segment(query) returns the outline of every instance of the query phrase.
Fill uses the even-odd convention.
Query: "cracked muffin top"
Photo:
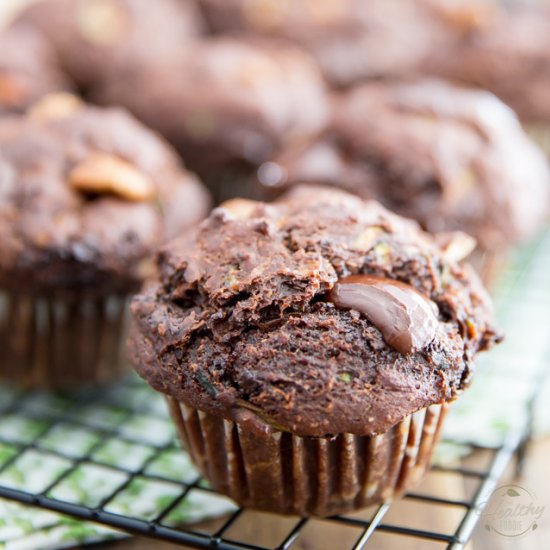
[[[394,215],[374,201],[367,202],[336,189],[300,187],[271,204],[235,199],[216,208],[195,230],[164,246],[157,259],[158,277],[148,283],[132,303],[134,325],[130,348],[136,371],[156,389],[204,411],[242,419],[243,414],[259,422],[303,436],[321,436],[347,432],[364,435],[382,433],[409,414],[425,406],[454,399],[470,381],[477,352],[485,350],[500,338],[493,326],[490,300],[472,271],[458,263],[464,253],[465,235],[441,235],[437,241],[414,222]]]
[[[198,180],[181,166],[177,157],[167,144],[121,109],[105,109],[88,106],[70,94],[52,94],[32,106],[26,115],[5,116],[0,122],[0,283],[40,291],[55,289],[87,288],[92,292],[127,290],[139,283],[147,270],[147,258],[156,246],[206,216],[209,204],[208,195]]]
[[[22,25],[16,28],[8,29],[0,33],[0,115],[12,112],[22,112],[30,105],[43,96],[51,92],[71,89],[71,85],[62,72],[54,52],[41,34],[31,28]]]
[[[490,92],[461,88],[439,80],[420,80],[416,82],[362,85],[337,98],[330,127],[315,141],[286,149],[259,170],[259,179],[265,190],[273,192],[289,185],[307,182],[335,185],[364,197],[377,199],[393,211],[416,220],[428,231],[460,230],[472,234],[483,248],[506,246],[532,235],[547,219],[550,194],[550,173],[544,153],[526,136],[513,112]]]

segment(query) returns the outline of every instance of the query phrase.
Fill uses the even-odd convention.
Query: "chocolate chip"
[[[402,354],[409,354],[423,349],[433,340],[438,322],[437,315],[438,311],[435,303],[428,299],[411,286],[395,280],[367,275],[353,275],[339,280],[334,286],[329,295],[329,299],[338,307],[358,310],[368,318],[370,322],[379,329],[387,343]]]

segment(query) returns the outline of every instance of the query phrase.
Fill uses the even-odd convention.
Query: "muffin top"
[[[268,187],[275,188],[304,181],[342,186],[364,197],[377,199],[390,209],[420,222],[423,227],[431,231],[462,230],[474,236],[483,247],[502,246],[529,236],[539,228],[547,215],[550,186],[550,174],[545,156],[524,133],[514,113],[491,93],[457,87],[443,81],[423,80],[410,83],[376,84],[359,86],[337,99],[330,128],[314,143],[285,151],[259,171],[259,179]]]
[[[322,436],[339,433],[379,434],[419,408],[453,399],[470,382],[475,355],[500,339],[493,328],[490,302],[474,273],[457,263],[464,251],[465,235],[445,235],[440,246],[414,222],[393,215],[374,201],[367,202],[339,190],[298,188],[272,204],[235,199],[216,208],[196,230],[165,246],[157,260],[159,274],[133,301],[134,330],[130,345],[136,369],[153,387],[199,409],[246,421],[260,429],[278,428],[304,436]]]
[[[88,106],[69,94],[52,94],[33,106],[26,115],[6,116],[0,120],[0,279],[1,285],[16,285],[37,290],[83,288],[96,292],[126,290],[141,280],[147,267],[144,260],[157,244],[204,217],[209,203],[206,192],[198,181],[181,167],[176,156],[167,144],[121,109],[105,109]]]
[[[265,159],[283,141],[292,141],[316,133],[327,121],[328,109],[323,82],[316,65],[307,55],[293,47],[276,43],[225,37],[196,43],[183,51],[179,55],[133,72],[128,78],[111,81],[99,94],[99,102],[123,104],[152,127],[157,129],[179,148],[190,167],[202,173],[233,162],[244,161],[255,163]]]
[[[423,66],[423,71],[477,86],[492,91],[515,110],[523,121],[532,122],[550,122],[550,103],[547,98],[550,85],[550,7],[544,2],[505,2],[494,0],[486,0],[478,3],[469,2],[467,8],[457,3],[455,8],[439,6],[445,16],[447,41],[440,47],[432,49]]]
[[[391,0],[295,0],[291,1],[269,0],[199,0],[211,29],[218,31],[235,31],[284,38],[301,46],[315,57],[328,81],[335,86],[346,86],[368,78],[389,77],[414,72],[425,57],[441,30],[441,25],[431,9],[431,1]]]
[[[17,19],[15,25],[31,26],[41,32],[55,49],[67,73],[78,85],[86,90],[107,78],[123,78],[123,72],[130,67],[138,66],[147,59],[157,60],[169,57],[203,32],[202,18],[193,0],[87,0],[83,1],[67,0],[42,0],[27,7]]]
[[[46,94],[51,92],[70,89],[70,84],[58,65],[55,54],[41,34],[32,28],[22,25],[16,28],[8,29],[0,33],[0,115],[12,112],[23,112],[27,107]]]

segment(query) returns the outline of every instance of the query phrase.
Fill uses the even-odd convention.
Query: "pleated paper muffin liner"
[[[59,390],[72,388],[82,385],[104,383],[116,378],[127,370],[125,339],[128,324],[127,297],[123,295],[111,295],[100,297],[89,297],[76,294],[57,296],[22,294],[11,291],[0,291],[0,378],[26,388],[38,388]]]
[[[216,490],[230,497],[242,506],[282,514],[326,516],[347,512],[395,498],[416,484],[429,466],[430,458],[438,438],[447,405],[434,405],[420,410],[407,417],[385,433],[373,436],[358,436],[346,433],[330,438],[299,437],[290,433],[272,429],[260,434],[240,423],[194,409],[171,397],[167,397],[170,412],[184,446],[201,472]]]

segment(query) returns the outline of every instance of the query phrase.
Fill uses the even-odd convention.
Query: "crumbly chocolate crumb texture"
[[[243,408],[251,410],[262,423],[303,436],[319,436],[347,432],[361,435],[382,433],[416,409],[453,399],[470,381],[476,353],[491,346],[499,338],[492,324],[492,315],[488,297],[471,271],[448,259],[436,243],[413,222],[395,216],[374,202],[366,202],[342,192],[299,187],[279,202],[268,204],[237,200],[218,207],[196,231],[165,247],[158,258],[159,278],[133,300],[134,329],[130,347],[137,370],[156,389],[201,410],[234,419]],[[340,279],[359,274],[395,280],[407,285],[438,307],[435,335],[412,353],[404,354],[387,343],[380,328],[357,309],[336,307],[328,297]]]

